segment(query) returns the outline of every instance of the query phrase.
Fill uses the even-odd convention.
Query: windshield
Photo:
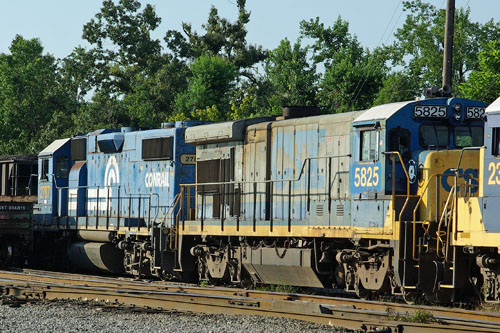
[[[422,125],[419,130],[419,143],[423,148],[427,148],[431,146],[440,147],[444,147],[448,146],[449,142],[449,130],[447,126],[439,125]]]
[[[455,145],[458,147],[477,147],[483,145],[483,128],[476,126],[472,127],[466,126],[456,126],[454,136]]]

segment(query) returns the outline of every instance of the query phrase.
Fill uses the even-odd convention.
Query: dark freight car
[[[30,253],[32,245],[32,213],[33,205],[37,198],[36,192],[37,186],[37,155],[17,155],[15,156],[0,156],[0,267],[4,267],[12,264],[21,264],[26,261]]]

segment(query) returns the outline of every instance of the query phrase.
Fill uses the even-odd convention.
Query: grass
[[[414,313],[412,314],[408,313],[408,312],[403,314],[397,313],[393,313],[389,311],[389,316],[390,320],[395,321],[403,322],[422,323],[429,323],[436,322],[436,320],[431,312],[430,312],[426,310],[418,310]]]
[[[299,288],[294,287],[290,285],[280,284],[271,284],[269,285],[260,285],[255,288],[257,290],[274,292],[291,293],[299,293]]]

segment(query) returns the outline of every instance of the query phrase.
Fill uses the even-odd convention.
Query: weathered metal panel
[[[306,192],[307,194],[307,168],[300,174],[302,170],[303,164],[307,157],[307,142],[306,125],[296,125],[296,131],[295,144],[296,148],[294,164],[295,176],[294,178],[300,178],[294,185],[294,189],[295,205],[297,213],[294,217],[296,219],[305,219],[307,215]]]
[[[282,201],[283,195],[283,183],[279,181],[283,179],[282,171],[283,169],[283,128],[278,128],[272,130],[272,145],[273,149],[272,158],[272,179],[277,181],[273,183],[273,219],[283,219],[283,205]]]
[[[259,281],[269,284],[315,287],[322,288],[323,285],[316,275],[313,269],[312,249],[284,249],[266,248],[252,249],[248,247],[243,249],[245,254],[242,261],[244,267],[250,272],[255,274]]]
[[[352,227],[359,227],[380,228],[374,233],[383,233],[383,230],[385,219],[387,212],[387,206],[385,205],[383,200],[352,200]]]
[[[260,117],[254,118],[218,123],[196,126],[196,128],[187,128],[185,136],[186,143],[198,144],[216,142],[242,141],[244,140],[247,126],[254,124],[273,120],[275,117]]]

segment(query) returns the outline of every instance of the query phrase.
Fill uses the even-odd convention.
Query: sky
[[[327,26],[331,26],[339,15],[350,23],[350,32],[357,36],[362,45],[372,48],[391,42],[393,33],[403,24],[406,15],[402,10],[402,0],[254,0],[247,0],[246,7],[251,13],[248,29],[247,41],[251,44],[261,45],[266,49],[274,49],[282,39],[287,38],[294,43],[299,35],[299,22],[304,19],[308,20],[317,17]],[[64,58],[78,45],[89,47],[81,37],[83,26],[100,11],[102,0],[0,0],[0,53],[9,53],[9,46],[17,33],[27,39],[39,38],[44,46],[44,53],[49,53],[58,58]],[[237,20],[237,11],[236,0],[140,0],[144,4],[149,3],[155,7],[157,15],[162,19],[161,25],[154,33],[154,37],[162,40],[168,30],[181,30],[182,22],[191,23],[194,29],[201,32],[201,25],[207,21],[209,10],[212,5],[218,9],[219,15],[233,21]],[[493,18],[499,22],[500,0],[456,0],[456,7],[470,6],[472,20],[483,23]],[[446,8],[446,0],[427,0],[438,8]]]

